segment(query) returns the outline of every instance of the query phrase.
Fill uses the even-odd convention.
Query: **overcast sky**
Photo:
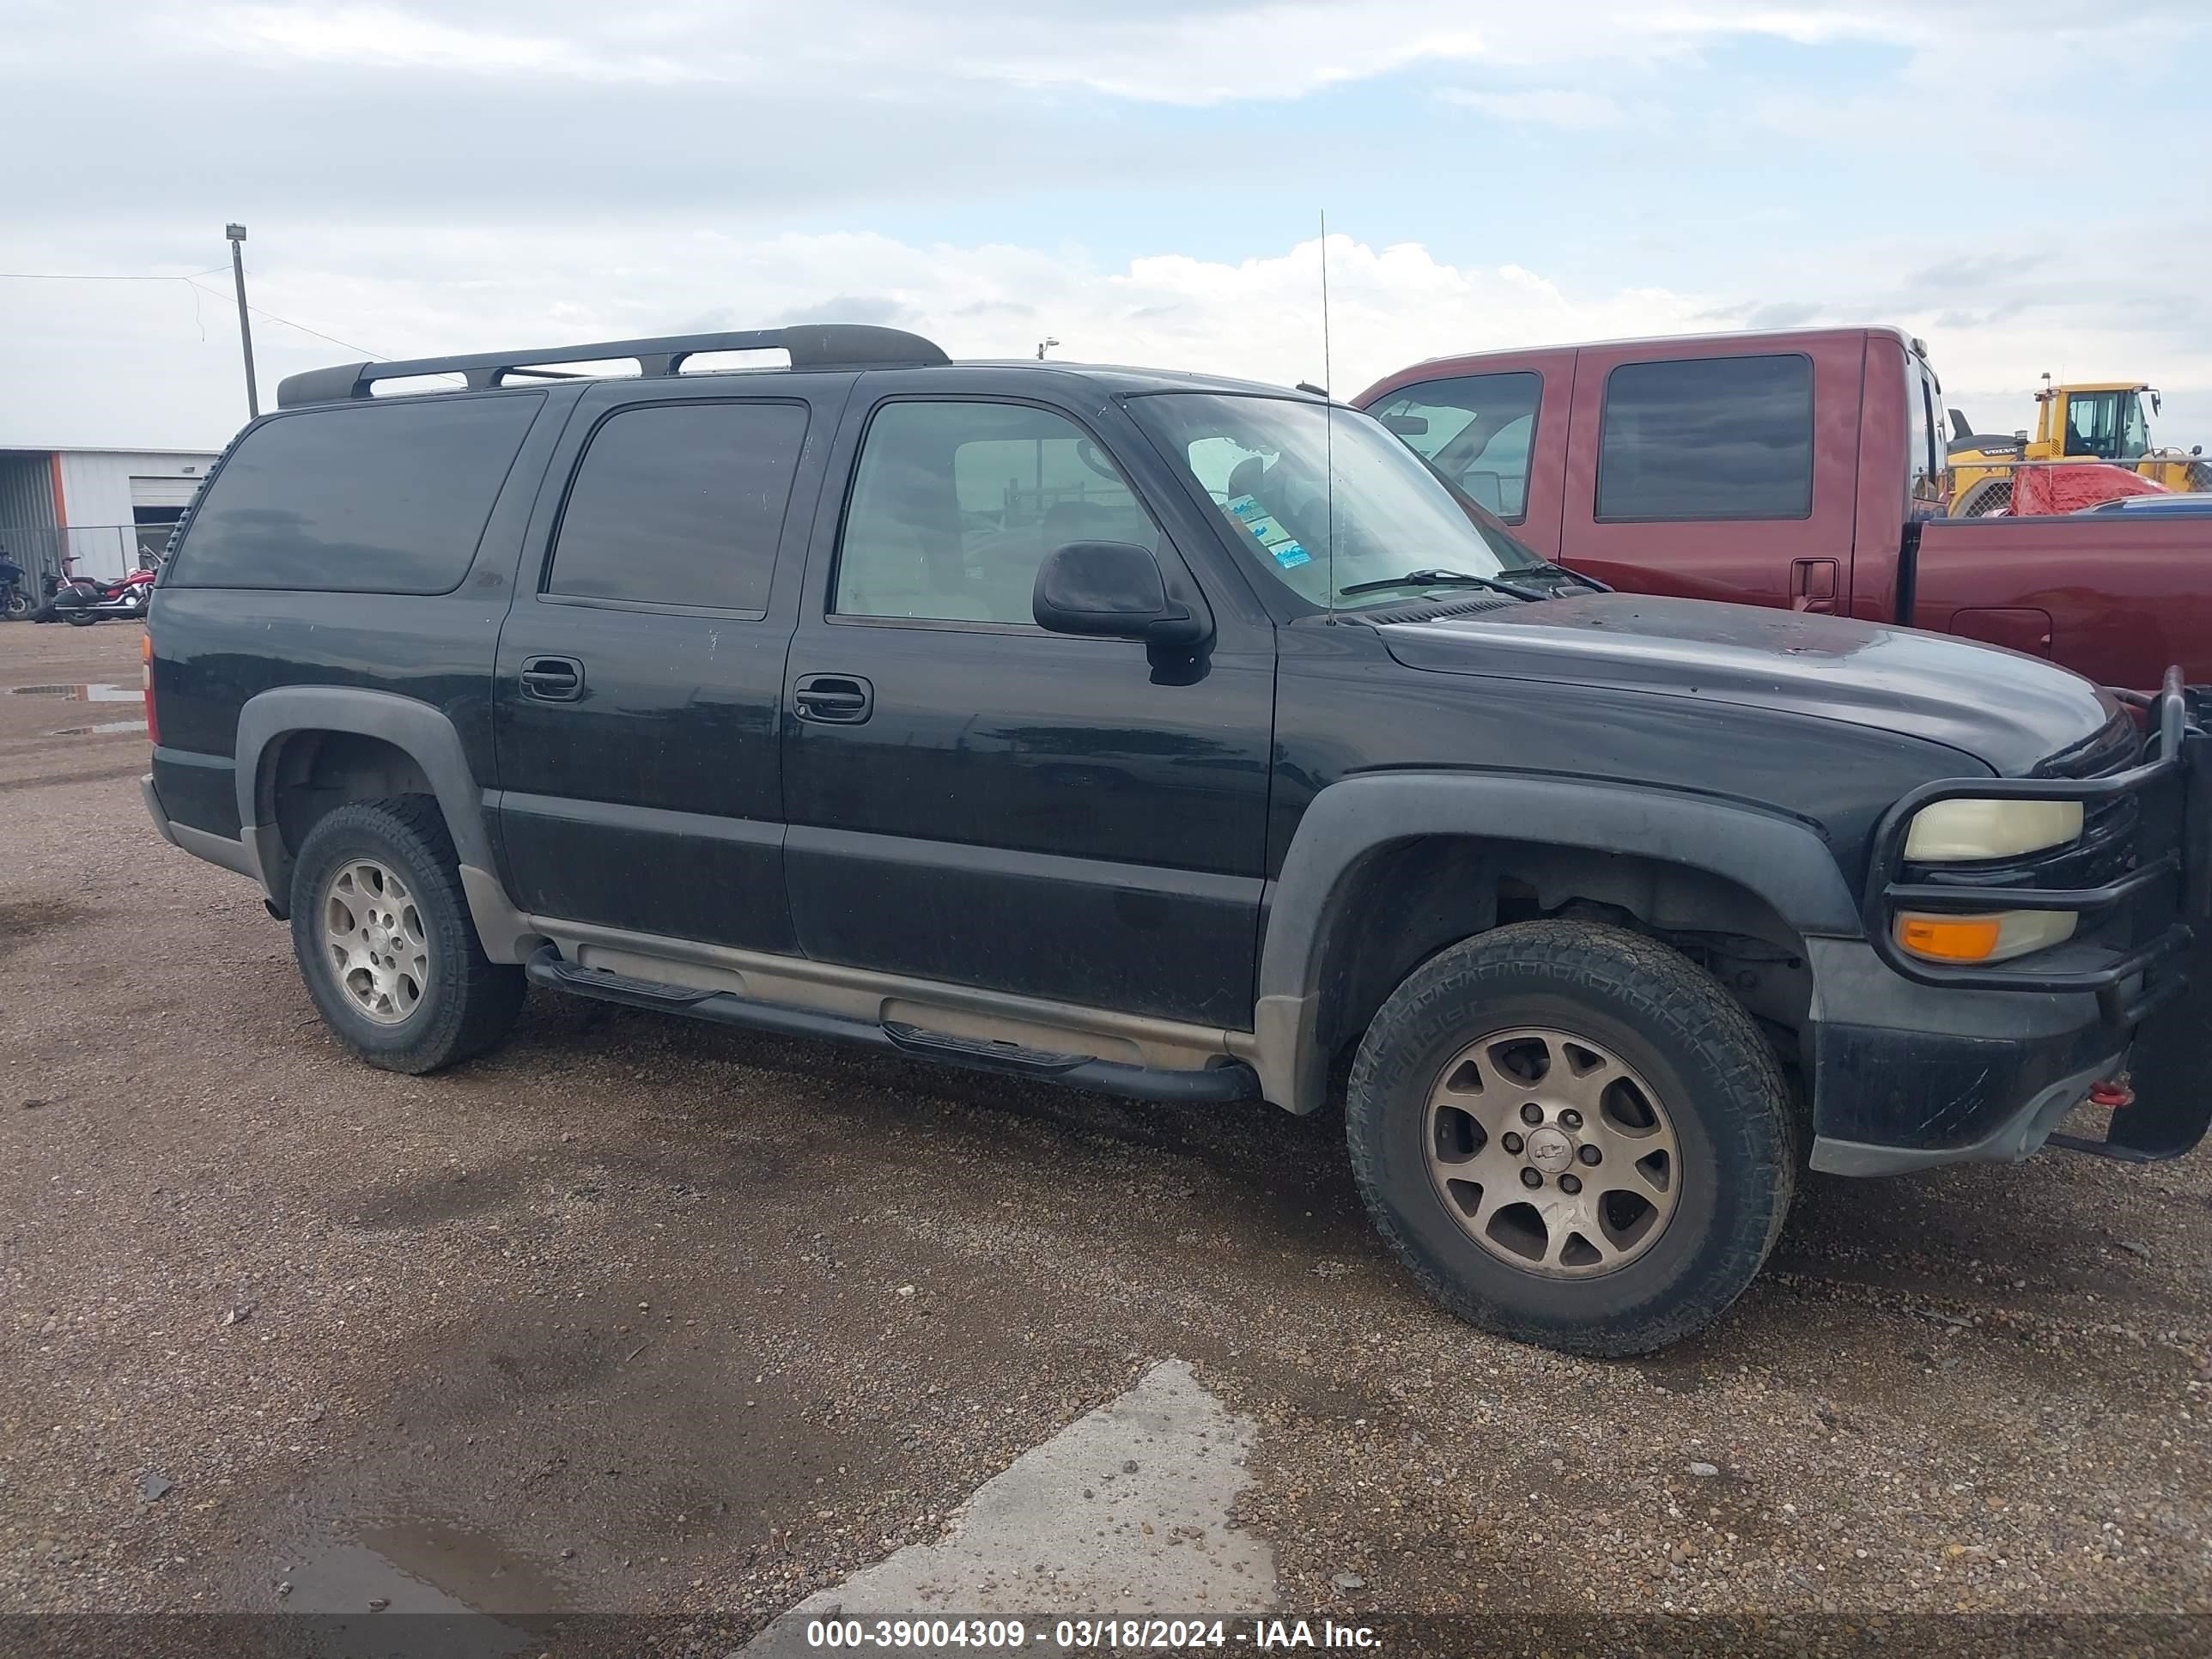
[[[2148,378],[2166,391],[2162,440],[2212,444],[2207,4],[1656,0],[1453,0],[1242,4],[1205,0],[936,0],[933,5],[762,0],[446,0],[443,4],[144,4],[128,0],[5,0],[0,44],[5,270],[184,281],[0,281],[0,445],[220,446],[245,416],[222,225],[244,220],[262,385],[319,363],[810,319],[892,322],[931,335],[957,356],[1026,354],[1056,336],[1055,356],[1321,380],[1317,214],[1328,211],[1336,390],[1348,395],[1405,362],[1449,351],[1622,335],[1825,322],[1899,322],[1926,337],[1952,401],[1986,429],[2025,425],[2036,376]]]

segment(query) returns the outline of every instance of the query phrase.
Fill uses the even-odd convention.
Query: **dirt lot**
[[[723,1612],[743,1630],[918,1540],[1017,1457],[1172,1358],[1254,1430],[1246,1486],[1227,1524],[1273,1553],[1278,1605],[1297,1612],[2212,1612],[2211,1154],[2142,1170],[2063,1155],[1875,1185],[1811,1178],[1765,1277],[1716,1331],[1646,1364],[1585,1364],[1487,1339],[1429,1308],[1379,1249],[1357,1207],[1336,1121],[1295,1121],[1267,1107],[1158,1108],[1019,1086],[536,994],[514,1041],[490,1060],[422,1080],[362,1069],[323,1036],[276,925],[246,883],[163,846],[140,808],[136,629],[8,626],[0,646],[0,1612],[349,1607],[418,1583],[453,1606]],[[25,688],[119,685],[112,706]]]

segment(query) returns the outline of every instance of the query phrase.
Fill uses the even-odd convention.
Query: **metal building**
[[[0,543],[28,574],[33,593],[41,591],[44,575],[71,568],[78,575],[118,577],[135,566],[143,550],[159,551],[216,459],[214,451],[143,451],[77,448],[42,450],[0,448]]]

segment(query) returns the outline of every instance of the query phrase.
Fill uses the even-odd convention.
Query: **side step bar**
[[[1233,1060],[1197,1070],[1164,1070],[991,1041],[957,1036],[896,1022],[878,1023],[747,1000],[726,992],[703,990],[580,967],[562,958],[556,946],[545,945],[531,957],[526,970],[532,983],[602,1000],[783,1035],[860,1043],[925,1060],[1133,1098],[1174,1103],[1194,1103],[1255,1099],[1261,1094],[1256,1074],[1246,1062]]]

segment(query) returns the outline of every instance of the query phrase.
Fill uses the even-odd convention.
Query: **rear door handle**
[[[537,700],[553,702],[575,702],[581,698],[585,684],[584,665],[575,659],[556,656],[532,656],[523,660],[520,678],[523,695]]]
[[[793,702],[798,718],[826,723],[856,724],[866,721],[872,710],[872,686],[866,678],[853,675],[812,674],[801,677],[793,684]]]

